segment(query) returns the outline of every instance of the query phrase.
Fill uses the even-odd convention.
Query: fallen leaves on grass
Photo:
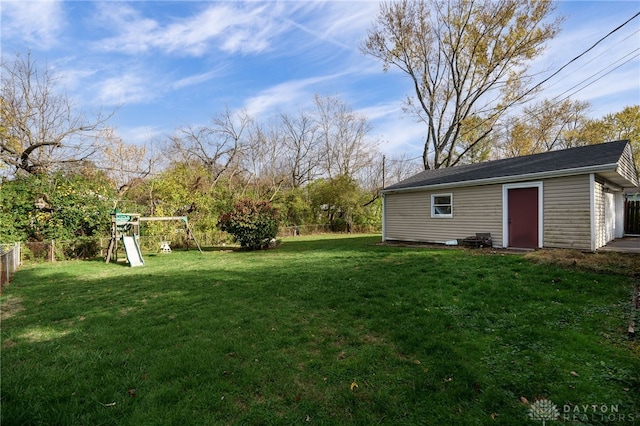
[[[0,320],[5,320],[24,310],[22,303],[22,298],[9,295],[2,304],[2,308],[0,310]]]
[[[611,273],[630,276],[640,276],[640,263],[636,254],[609,252],[587,253],[576,250],[566,249],[542,249],[525,254],[523,257],[537,264],[551,264],[567,268],[577,268],[583,270],[601,273]]]

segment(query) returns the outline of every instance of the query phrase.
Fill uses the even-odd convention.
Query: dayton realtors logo
[[[549,421],[555,421],[559,420],[564,422],[568,421],[573,422],[599,422],[603,423],[624,422],[634,422],[640,419],[640,415],[632,413],[621,413],[618,404],[594,404],[572,405],[563,405],[561,412],[558,408],[552,401],[545,399],[540,399],[531,404],[528,415],[531,420],[542,421],[543,426]]]
[[[529,410],[529,417],[534,420],[542,421],[544,426],[548,420],[556,420],[561,416],[555,404],[548,400],[544,399],[540,399],[535,401],[531,406]]]
[[[603,423],[614,422],[634,422],[640,420],[640,416],[636,413],[621,413],[618,404],[586,404],[582,405],[563,405],[561,418],[565,421],[580,422],[599,422]]]

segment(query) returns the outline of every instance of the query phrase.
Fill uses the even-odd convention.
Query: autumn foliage
[[[280,216],[278,209],[271,206],[270,202],[266,201],[256,201],[249,199],[242,199],[236,203],[232,209],[222,214],[219,219],[218,226],[221,230],[227,232],[233,236],[234,240],[240,243],[241,247],[253,250],[267,248],[278,232]]]

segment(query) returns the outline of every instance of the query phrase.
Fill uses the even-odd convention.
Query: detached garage
[[[629,141],[617,141],[526,156],[435,170],[427,170],[383,190],[383,241],[397,241],[442,243],[467,237],[480,233],[491,233],[494,247],[531,248],[571,248],[583,250],[596,250],[615,238],[622,237],[624,232],[624,188],[638,187],[638,175]]]

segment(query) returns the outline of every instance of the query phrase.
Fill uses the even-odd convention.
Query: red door
[[[508,228],[509,240],[508,244],[510,247],[525,248],[538,248],[539,244],[538,237],[538,230],[539,226],[538,219],[538,187],[532,187],[530,188],[517,188],[508,190]]]

